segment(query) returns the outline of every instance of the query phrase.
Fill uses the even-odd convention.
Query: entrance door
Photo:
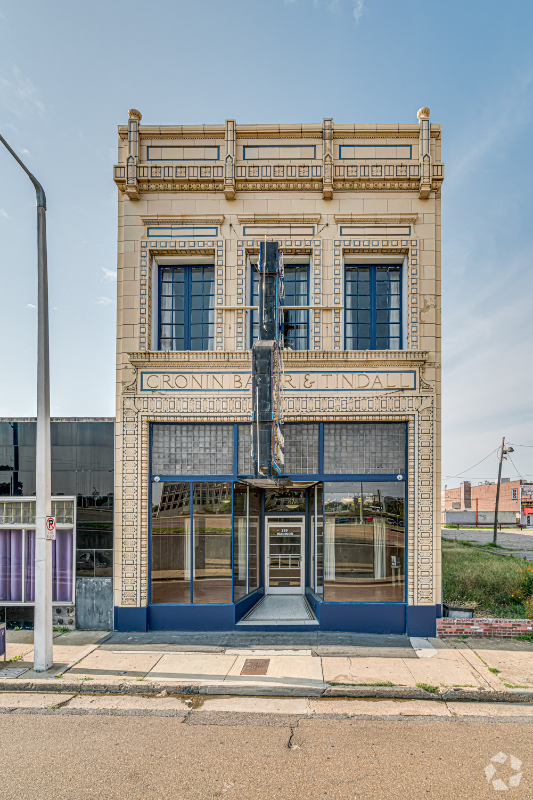
[[[265,590],[266,594],[304,594],[304,539],[305,523],[302,517],[279,518],[267,517],[265,521],[266,562],[266,573]]]

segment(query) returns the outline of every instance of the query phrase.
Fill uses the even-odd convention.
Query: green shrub
[[[444,598],[446,602],[472,603],[485,609],[491,609],[494,616],[525,616],[527,603],[533,595],[533,569],[523,560],[512,557],[501,557],[484,553],[455,541],[442,541],[442,565]]]

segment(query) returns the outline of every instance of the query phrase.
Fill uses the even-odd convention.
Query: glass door
[[[304,517],[277,518],[266,517],[266,583],[265,590],[267,594],[304,594]]]

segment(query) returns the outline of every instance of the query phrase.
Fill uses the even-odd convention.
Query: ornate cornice
[[[283,351],[284,370],[295,369],[319,369],[327,367],[339,369],[368,368],[376,366],[404,367],[409,366],[421,366],[429,360],[429,351],[402,350],[401,351]],[[225,351],[198,352],[194,351],[175,352],[165,351],[154,351],[152,352],[129,352],[128,358],[131,365],[137,369],[145,367],[180,368],[189,368],[208,369],[213,366],[227,365],[228,369],[240,367],[251,369],[251,356],[249,352]]]
[[[322,214],[285,214],[273,213],[269,214],[263,213],[252,213],[254,214],[237,215],[238,224],[251,223],[264,223],[264,224],[280,222],[310,222],[319,223],[322,217]]]
[[[403,222],[408,221],[414,223],[418,220],[418,213],[406,213],[382,214],[335,214],[334,219],[336,223],[363,223],[367,222],[372,223],[380,223]]]
[[[161,216],[157,215],[148,217],[142,216],[140,218],[144,225],[184,225],[207,224],[221,225],[225,218],[223,214],[219,215],[193,215],[189,214],[185,215],[167,215]]]

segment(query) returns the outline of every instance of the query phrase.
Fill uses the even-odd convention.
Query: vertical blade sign
[[[252,383],[253,401],[252,452],[255,475],[271,476],[281,473],[284,460],[283,453],[282,414],[281,399],[283,370],[282,353],[283,309],[283,266],[279,257],[278,242],[265,242],[261,243],[258,266],[259,278],[259,339],[252,345]]]

